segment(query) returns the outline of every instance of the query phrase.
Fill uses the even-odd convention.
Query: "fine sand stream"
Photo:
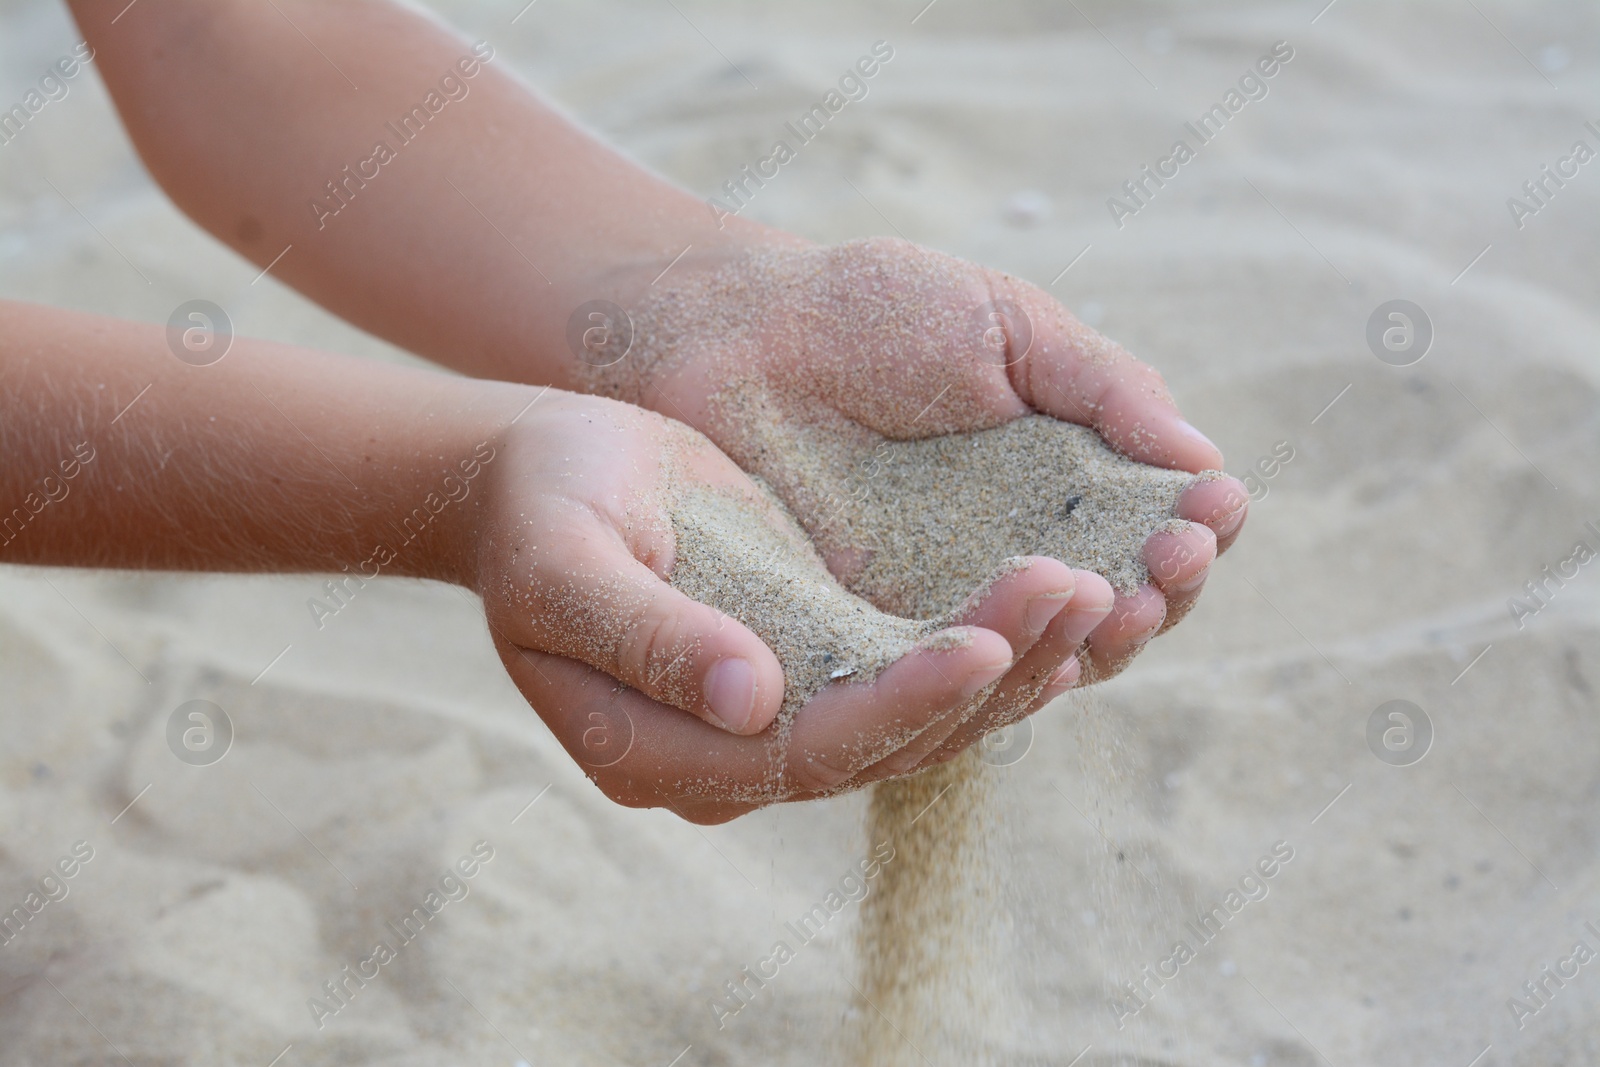
[[[1140,553],[1146,535],[1171,519],[1179,492],[1194,477],[1121,459],[1085,429],[1042,417],[1026,417],[1002,428],[917,441],[879,441],[832,460],[835,473],[875,464],[870,492],[851,497],[835,538],[876,546],[870,562],[849,583],[876,604],[905,613],[910,619],[877,610],[841,588],[781,502],[729,490],[678,489],[671,511],[677,546],[673,585],[742,621],[776,651],[786,673],[785,702],[771,742],[777,752],[805,701],[836,677],[845,685],[869,681],[951,613],[983,578],[1002,572],[1015,557],[1043,554],[1102,568],[1127,590],[1146,577]],[[996,772],[973,749],[945,764],[873,787],[866,837],[889,844],[895,856],[863,905],[856,1031],[847,1038],[848,1052],[862,1067],[975,1066],[1008,1063],[1003,996],[1005,956],[999,908],[1003,864],[994,851],[1000,835]],[[768,424],[769,465],[821,470],[825,460],[806,444],[819,436],[776,431]],[[795,499],[840,499],[836,484],[789,483]]]

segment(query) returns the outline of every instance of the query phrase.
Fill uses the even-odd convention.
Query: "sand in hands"
[[[741,620],[773,648],[785,670],[786,695],[774,737],[774,788],[781,746],[805,702],[829,682],[863,683],[958,615],[968,598],[1028,555],[1047,555],[1101,574],[1126,594],[1148,579],[1141,548],[1151,532],[1173,523],[1178,496],[1195,476],[1134,462],[1114,453],[1093,430],[1042,416],[1026,416],[992,429],[907,440],[889,439],[843,417],[834,408],[743,374],[733,362],[713,403],[730,455],[763,481],[761,502],[727,489],[678,489],[670,511],[678,543],[673,585]],[[874,787],[868,840],[892,842],[897,855],[863,905],[856,1061],[871,1067],[1000,1063],[1005,1045],[995,854],[996,774],[971,751],[945,764]],[[727,265],[687,291],[667,291],[637,313],[647,345],[624,377],[606,376],[606,391],[636,400],[644,394],[647,377],[674,358],[653,345],[692,346],[697,327],[771,336],[773,326],[726,322],[726,304],[707,294],[766,294],[773,304],[798,272],[769,255]],[[863,747],[886,753],[905,738],[866,738]],[[889,289],[881,299],[916,302],[916,295]],[[839,254],[823,250],[789,254],[814,261]],[[823,299],[832,280],[816,280],[812,299]],[[1020,715],[1036,690],[1005,711]],[[842,584],[830,574],[823,557],[844,575]]]
[[[744,800],[763,803],[786,797],[794,788],[783,780],[784,757],[797,713],[816,693],[835,680],[868,683],[884,668],[919,646],[937,647],[942,643],[939,623],[900,618],[881,611],[841,586],[778,499],[725,486],[699,486],[682,477],[671,477],[670,515],[676,542],[676,557],[670,581],[678,590],[735,618],[751,628],[776,654],[784,671],[784,699],[770,733],[767,781]],[[908,739],[863,737],[862,748],[885,755]],[[679,783],[688,790],[696,783]],[[960,631],[947,637],[961,639]]]

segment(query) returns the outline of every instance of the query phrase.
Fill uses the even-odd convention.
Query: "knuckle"
[[[633,612],[623,629],[617,648],[617,666],[622,675],[648,692],[653,690],[652,677],[672,663],[680,632],[678,622],[673,613],[663,610],[657,601],[652,601]]]
[[[1049,394],[1060,392],[1060,387],[1050,380],[1051,363],[1044,359],[1023,359],[1013,363],[1007,368],[1013,388],[1024,401],[1034,408],[1042,408],[1047,401],[1054,398]]]
[[[928,754],[918,751],[903,750],[879,762],[872,770],[874,777],[889,778],[898,778],[910,773],[919,767]]]
[[[828,757],[815,753],[801,753],[790,760],[789,776],[794,786],[802,792],[820,792],[832,790],[849,780],[855,773],[855,769],[844,763],[842,757]]]

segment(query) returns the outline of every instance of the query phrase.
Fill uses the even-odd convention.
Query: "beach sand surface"
[[[1213,436],[1241,477],[1286,442],[1294,457],[1263,478],[1244,539],[1217,565],[1199,608],[1114,682],[1054,704],[996,758],[1005,1008],[992,1030],[1014,1063],[1045,1065],[1579,1064],[1600,1061],[1600,960],[1533,1000],[1523,990],[1600,931],[1600,574],[1586,566],[1519,627],[1506,603],[1583,541],[1599,549],[1600,163],[1587,164],[1518,229],[1505,202],[1580,139],[1600,148],[1600,14],[1580,3],[1185,3],[822,3],[802,5],[591,3],[455,3],[440,12],[621,147],[704,196],[756,159],[880,38],[895,57],[745,209],[821,241],[895,233],[1026,276],[1165,373],[1190,419]],[[870,855],[861,796],[768,810],[715,829],[611,805],[581,774],[502,674],[475,599],[444,585],[383,580],[318,626],[307,606],[324,579],[86,573],[0,567],[0,910],[10,910],[78,848],[73,878],[0,951],[0,1065],[709,1065],[837,1063],[854,993],[856,903],[847,903],[803,946],[790,930]],[[92,74],[0,150],[0,293],[156,323],[193,297],[221,303],[242,333],[405,362],[410,358],[337,321],[196,230],[149,183]],[[1281,39],[1295,57],[1120,228],[1106,204]],[[0,0],[0,105],[9,106],[79,39],[57,3]],[[1434,335],[1425,359],[1404,368],[1379,362],[1365,337],[1374,310],[1399,298],[1424,308]],[[1394,767],[1368,748],[1368,718],[1391,699],[1423,708],[1434,736],[1424,760]],[[193,699],[225,709],[234,737],[220,762],[192,767],[168,748],[168,721]],[[747,1007],[716,1017],[725,984],[770,958],[779,939],[797,950]],[[395,955],[333,1015],[309,1006],[382,940]],[[392,931],[460,862],[493,852],[408,941]],[[1277,849],[1279,861],[1207,943],[1189,929]],[[1145,1007],[1117,1016],[1123,982],[1145,982]]]

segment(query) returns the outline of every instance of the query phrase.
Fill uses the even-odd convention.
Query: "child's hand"
[[[632,805],[667,805],[700,822],[725,819],[763,804],[862,785],[947,742],[974,696],[998,680],[1030,633],[1019,600],[1047,596],[1050,618],[1073,601],[1072,573],[1048,560],[1015,576],[935,643],[923,642],[868,682],[836,681],[794,711],[786,745],[769,728],[785,691],[775,655],[747,627],[668,585],[677,556],[665,466],[676,488],[754,487],[747,477],[699,433],[650,412],[598,398],[439,374],[238,337],[214,362],[199,366],[174,357],[174,334],[163,328],[0,300],[0,497],[20,504],[0,542],[7,563],[417,577],[460,583],[481,592],[496,646],[515,682],[575,758],[616,799]],[[828,580],[805,537],[777,505],[766,504],[772,526]]]
[[[638,167],[530,93],[498,60],[471,61],[465,43],[401,5],[342,5],[293,0],[291,26],[276,5],[173,0],[122,19],[115,6],[72,0],[75,13],[145,163],[183,210],[237,251],[351,321],[404,347],[479,378],[579,386],[585,369],[569,346],[573,310],[598,297],[635,309],[644,295],[707,279],[716,266],[753,248],[821,257],[829,284],[718,294],[722,315],[673,340],[671,356],[640,390],[648,404],[703,431],[744,466],[782,482],[773,460],[741,451],[736,420],[716,415],[711,400],[730,365],[755,375],[792,399],[779,414],[795,426],[817,417],[896,437],[990,426],[1032,409],[1092,426],[1133,457],[1195,472],[1221,464],[1219,453],[1179,418],[1157,374],[1080,324],[1035,286],[891,239],[823,250],[742,217],[714,218],[703,200]],[[1012,695],[969,721],[952,745],[1017,714],[1019,693],[1107,677],[1189,607],[1217,549],[1230,543],[1244,517],[1246,494],[1232,479],[1197,484],[1181,502],[1189,531],[1152,536],[1146,552],[1154,582],[1094,618],[1094,580],[1079,575],[1076,612],[1059,612],[1042,638],[1013,644],[1020,662],[1001,688]],[[470,74],[471,102],[406,144],[404,166],[384,168],[382,180],[330,179],[328,160],[345,160],[379,125],[414,106],[423,69]],[[308,40],[341,42],[362,91],[344,94],[334,71],[284,81],[281,72]],[[982,607],[1000,617],[1023,618],[1030,591],[995,589]],[[242,127],[253,135],[219,154],[217,140]],[[753,318],[771,327],[758,336],[725,328]],[[1086,622],[1093,622],[1081,666],[1072,654]],[[829,563],[849,574],[849,553],[833,552]],[[1031,326],[1032,344],[1022,345],[1018,308]],[[302,190],[325,190],[309,211]]]
[[[869,684],[836,682],[799,710],[784,750],[765,729],[776,715],[783,692],[782,672],[773,653],[743,624],[685,596],[667,583],[676,558],[660,456],[671,448],[679,475],[710,486],[749,487],[748,478],[704,438],[653,413],[607,400],[551,391],[499,439],[475,517],[476,573],[496,646],[513,679],[571,754],[611,798],[632,806],[668,805],[694,821],[722,821],[770,802],[853,788],[906,769],[945,744],[970,711],[970,697],[1008,671],[1016,647],[1032,642],[1034,620],[1048,621],[1073,602],[1074,575],[1061,564],[1044,559],[999,585],[985,601],[971,606],[965,646],[909,653]],[[1041,598],[1046,608],[1029,618],[1028,598]],[[773,508],[773,523],[791,522]]]
[[[681,418],[703,430],[742,466],[766,478],[782,493],[797,481],[780,450],[760,447],[748,417],[791,421],[797,428],[833,425],[838,433],[860,433],[849,424],[900,439],[992,427],[1034,410],[1093,427],[1120,452],[1152,464],[1197,472],[1220,467],[1221,453],[1179,415],[1159,374],[1081,323],[1040,289],[1013,278],[900,240],[877,239],[830,248],[767,246],[740,266],[723,257],[683,270],[674,289],[641,300],[633,325],[637,351],[596,375],[600,387]],[[1192,521],[1186,533],[1155,533],[1145,549],[1152,582],[1110,604],[1110,591],[1100,579],[1080,575],[1073,611],[1062,612],[1019,664],[1018,671],[1039,679],[1062,669],[1040,699],[1049,699],[1079,679],[1074,653],[1087,634],[1086,678],[1097,681],[1118,672],[1152,636],[1179,620],[1196,598],[1214,556],[1238,535],[1248,497],[1241,483],[1229,478],[1197,482],[1181,497],[1180,516]],[[1021,712],[998,698],[954,735],[946,755]],[[827,544],[829,565],[845,580],[861,560],[859,546]],[[737,400],[728,383],[753,378],[765,412],[751,416],[748,389]]]

